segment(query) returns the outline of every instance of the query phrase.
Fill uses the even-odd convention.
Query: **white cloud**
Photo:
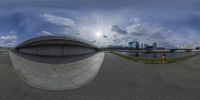
[[[169,47],[179,47],[181,45],[186,44],[195,45],[200,44],[198,41],[200,37],[200,35],[197,33],[191,30],[189,30],[185,28],[183,31],[187,33],[183,34],[179,32],[178,34],[176,31],[170,30],[161,26],[157,26],[154,24],[147,23],[139,21],[136,22],[138,23],[134,23],[126,27],[126,32],[127,30],[128,35],[124,37],[132,37],[132,40],[130,41],[136,40],[140,42],[147,43],[152,44],[150,43],[157,42],[160,46]],[[131,39],[125,39],[130,42],[129,40]]]
[[[53,35],[53,33],[46,31],[42,31],[37,34],[40,36],[46,36]]]
[[[128,33],[139,32],[144,31],[143,28],[144,28],[142,24],[134,24],[129,26],[126,28],[126,29]]]
[[[173,34],[175,33],[172,31],[169,32],[169,31],[161,26],[157,26],[153,24],[149,23],[142,22],[142,20],[137,18],[136,20],[134,17],[133,23],[130,25],[129,25],[126,27],[127,35],[123,35],[125,36],[119,38],[118,36],[118,38],[121,40],[123,40],[121,44],[128,44],[128,42],[134,41],[138,41],[144,43],[149,43],[150,46],[153,42],[156,42],[162,46],[173,46],[175,45],[171,42],[170,41],[174,40]],[[165,37],[170,37],[168,38]]]
[[[40,16],[43,17],[43,18],[51,23],[59,25],[70,26],[71,27],[75,26],[75,24],[74,20],[73,20],[69,18],[61,17],[50,14],[44,14]]]
[[[3,35],[1,36],[0,37],[0,46],[8,47],[13,46],[15,45],[17,38],[17,36],[15,35]]]

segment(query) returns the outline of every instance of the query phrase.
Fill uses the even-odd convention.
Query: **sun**
[[[102,36],[102,34],[99,30],[97,33],[96,31],[96,36],[98,37]]]

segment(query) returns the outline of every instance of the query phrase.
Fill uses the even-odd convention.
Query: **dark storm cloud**
[[[190,16],[187,22],[186,23],[187,27],[188,27],[195,30],[200,31],[200,27],[199,29],[200,23],[200,15],[196,15],[193,14],[189,15]]]
[[[166,48],[175,48],[176,46],[171,44],[170,42],[162,41],[164,42],[159,42],[160,47],[161,46],[164,46]]]
[[[113,25],[111,29],[112,31],[117,33],[120,34],[126,34],[128,33],[124,30],[120,29],[118,25]]]
[[[174,25],[172,24],[176,25],[176,28],[188,27],[188,28],[200,31],[199,27],[200,25],[200,14],[190,14],[182,17],[186,17],[185,18],[181,18],[172,20],[164,23],[167,25],[168,23],[170,25]]]
[[[116,45],[117,44],[123,41],[121,40],[123,39],[116,38],[118,39],[113,39],[113,41]]]
[[[107,35],[103,35],[104,38],[108,38],[108,36]]]
[[[19,7],[29,6],[33,7],[33,6],[37,7],[54,8],[62,8],[75,9],[86,8],[84,9],[91,8],[95,8],[99,9],[99,8],[103,9],[125,7],[143,8],[147,8],[150,7],[155,8],[160,7],[158,8],[166,7],[168,8],[173,7],[192,7],[187,5],[193,5],[193,7],[198,7],[199,3],[200,4],[198,0],[150,0],[152,1],[146,0],[3,0],[1,1],[0,2],[0,7],[6,8]]]
[[[156,39],[163,40],[164,42],[165,38],[162,33],[153,33],[155,34],[151,34],[148,38],[149,39]]]
[[[130,33],[131,35],[136,36],[143,36],[147,34],[148,33],[137,32],[134,32]]]

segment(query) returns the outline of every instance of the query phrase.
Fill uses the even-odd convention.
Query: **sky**
[[[137,41],[141,43],[146,43],[150,45],[155,42],[162,47],[179,47],[185,44],[196,46],[200,46],[200,1],[196,0],[4,0],[0,0],[0,46],[13,47],[22,42],[28,39],[39,36],[58,35],[70,35],[85,39],[92,42],[100,47],[105,47],[110,45],[121,46],[128,46],[128,42]]]

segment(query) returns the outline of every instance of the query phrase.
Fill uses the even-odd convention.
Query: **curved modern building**
[[[42,37],[37,37],[23,42],[16,47],[16,50],[21,53],[31,54],[34,55],[51,56],[61,56],[78,55],[92,53],[96,52],[98,48],[93,44],[89,42],[79,38],[62,36],[40,36]]]
[[[10,53],[10,57],[16,72],[22,81],[30,86],[37,88],[49,90],[66,90],[78,88],[87,84],[91,82],[95,77],[99,71],[104,58],[104,52],[97,52],[98,48],[91,43],[84,40],[72,37],[54,36],[42,36],[44,37],[39,37],[31,39],[21,43],[15,48],[16,50]]]

